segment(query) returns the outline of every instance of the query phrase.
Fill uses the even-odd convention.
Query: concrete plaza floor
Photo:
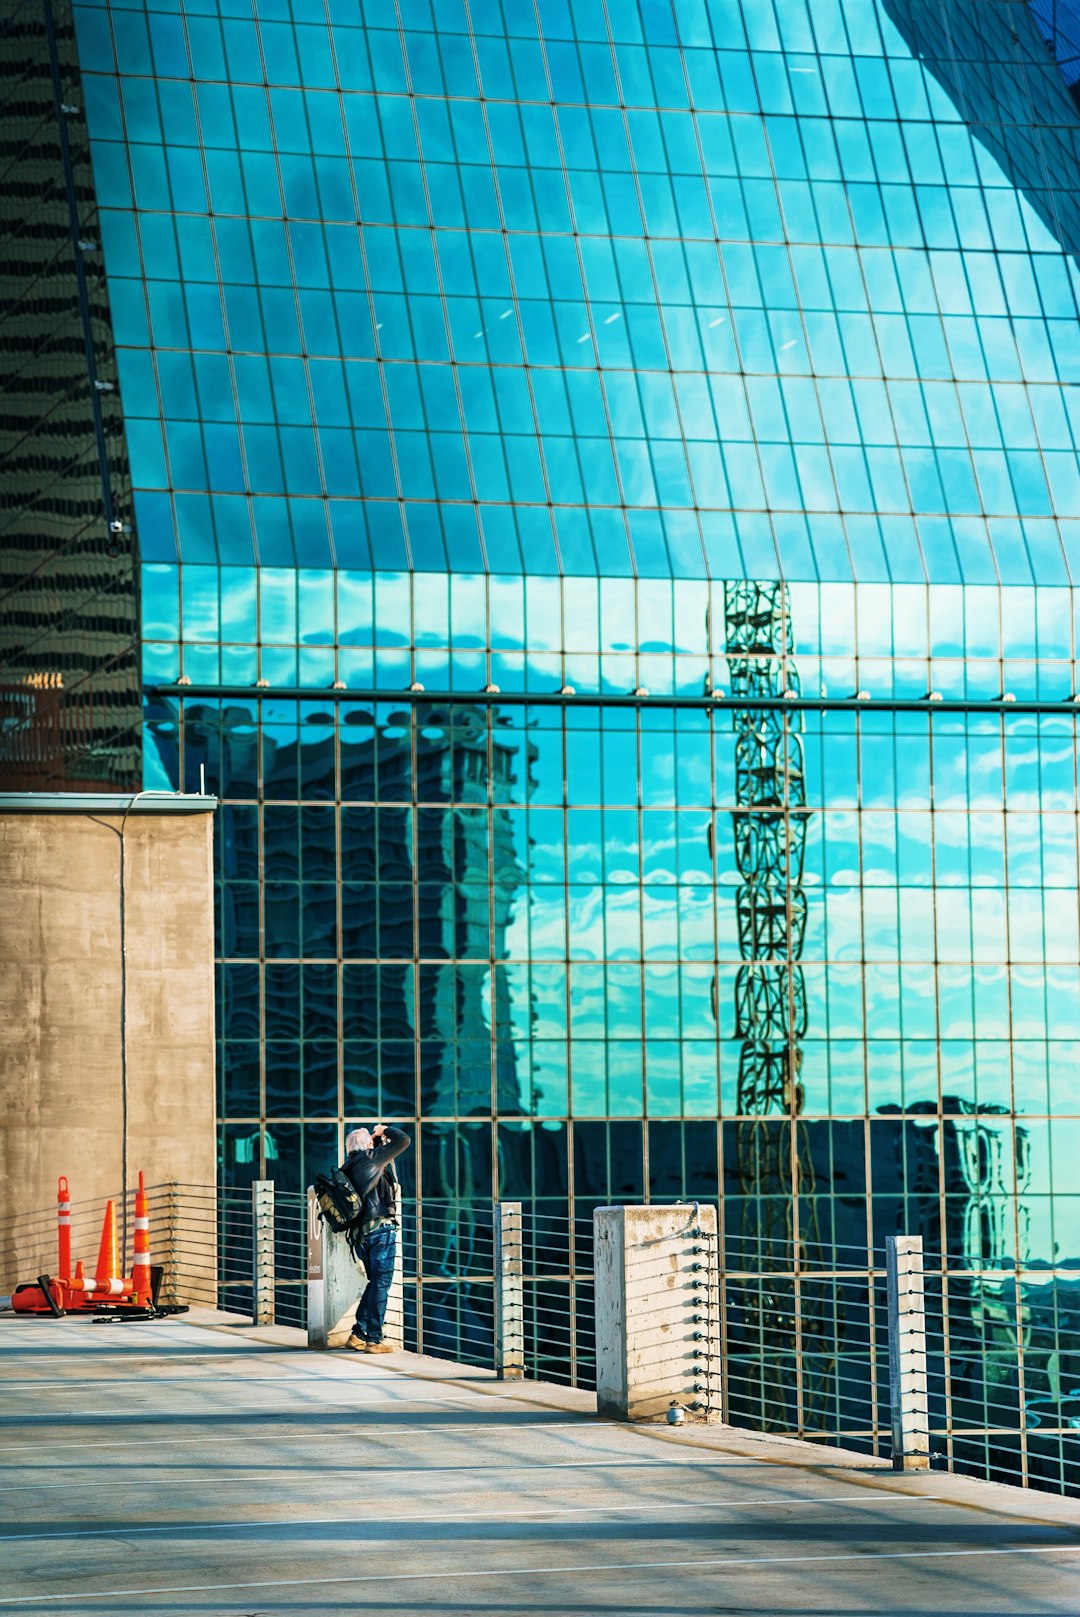
[[[901,1477],[856,1455],[719,1428],[632,1428],[596,1421],[589,1395],[538,1384],[507,1386],[482,1373],[426,1358],[308,1353],[296,1332],[225,1325],[223,1315],[148,1324],[105,1327],[68,1320],[0,1322],[0,1615],[52,1609],[69,1614],[227,1614],[231,1617],[364,1613],[521,1617],[633,1613],[635,1617],[817,1617],[821,1614],[1035,1614],[1080,1612],[1080,1507],[1074,1502],[946,1476]]]

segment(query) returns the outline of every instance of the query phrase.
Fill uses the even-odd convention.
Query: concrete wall
[[[97,1236],[85,1230],[91,1204],[119,1192],[122,1176],[120,865],[121,800],[90,813],[0,812],[0,1096],[0,1292],[54,1264],[57,1174],[69,1178],[73,1204],[74,1255],[94,1264]],[[125,826],[126,998],[129,1186],[142,1168],[149,1184],[172,1180],[214,1185],[215,1165],[212,812],[167,813],[137,802]]]

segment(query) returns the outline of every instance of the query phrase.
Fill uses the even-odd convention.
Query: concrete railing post
[[[322,1221],[314,1191],[309,1188],[307,1215],[308,1348],[333,1348],[344,1344],[352,1330],[356,1307],[366,1282],[362,1269],[354,1259],[346,1235],[331,1231]],[[396,1347],[403,1346],[404,1324],[401,1237],[399,1228],[394,1272],[385,1318],[384,1339]]]
[[[520,1202],[499,1201],[494,1208],[494,1276],[495,1368],[499,1379],[516,1380],[524,1378],[524,1319],[522,1265],[522,1206]]]
[[[913,1471],[929,1469],[929,1453],[923,1253],[922,1237],[887,1237],[886,1246],[887,1294],[892,1465],[895,1470]]]
[[[252,1184],[252,1218],[253,1286],[252,1312],[253,1322],[258,1325],[273,1324],[275,1319],[275,1216],[274,1185],[272,1181],[258,1180]]]
[[[716,1421],[722,1418],[717,1261],[717,1219],[715,1207],[680,1204],[597,1208],[594,1213],[594,1252],[597,1412],[629,1421],[662,1418],[673,1403],[697,1419]]]

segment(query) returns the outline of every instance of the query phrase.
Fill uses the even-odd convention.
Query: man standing
[[[345,1141],[347,1156],[342,1168],[361,1198],[362,1210],[349,1235],[351,1250],[367,1275],[367,1284],[357,1308],[354,1328],[346,1345],[353,1350],[379,1353],[394,1351],[389,1344],[382,1342],[385,1313],[395,1265],[397,1218],[397,1177],[392,1162],[412,1144],[408,1135],[396,1127],[378,1123],[370,1131],[364,1127],[351,1131]]]

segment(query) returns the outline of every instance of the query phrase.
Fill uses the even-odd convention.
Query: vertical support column
[[[497,1377],[506,1380],[519,1380],[524,1378],[524,1343],[522,1237],[522,1206],[520,1202],[499,1201],[494,1208],[494,1278],[495,1366]]]
[[[892,1460],[893,1470],[914,1471],[929,1469],[929,1449],[923,1254],[922,1237],[887,1237],[886,1249]]]
[[[275,1217],[274,1184],[268,1180],[256,1180],[252,1186],[253,1290],[252,1311],[253,1322],[258,1325],[273,1324],[275,1319]]]
[[[680,1204],[597,1208],[594,1215],[597,1413],[624,1420],[662,1419],[673,1402],[700,1420],[720,1421],[722,1402],[716,1250],[717,1220],[715,1207]]]

